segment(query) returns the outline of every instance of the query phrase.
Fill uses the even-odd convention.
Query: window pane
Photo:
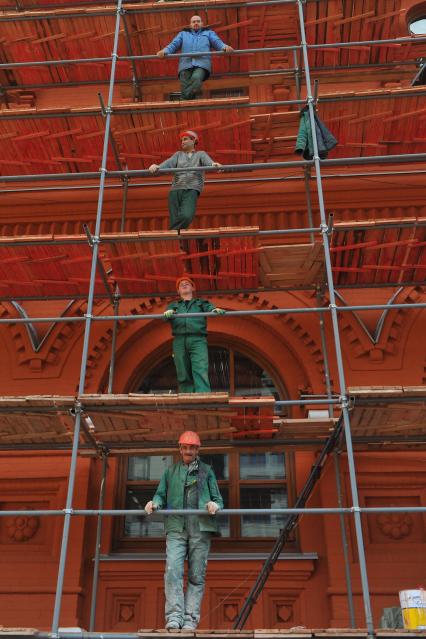
[[[246,480],[255,479],[285,479],[286,475],[285,466],[285,458],[283,453],[267,452],[259,453],[246,453],[240,454],[240,479]]]
[[[268,396],[273,395],[278,399],[278,393],[274,383],[269,374],[260,367],[257,363],[235,350],[234,363],[235,361],[235,387],[237,395],[256,396]]]
[[[124,525],[124,532],[126,537],[160,537],[164,535],[164,517],[154,514],[149,516],[126,515]],[[128,487],[126,494],[126,509],[135,509],[139,508],[142,510],[147,502],[151,500],[155,491],[155,487],[148,487],[144,488],[138,487]]]
[[[173,461],[172,456],[131,456],[128,461],[128,481],[135,481],[159,480],[166,468],[172,465]]]
[[[201,454],[200,457],[202,461],[210,465],[213,469],[217,480],[229,480],[229,475],[228,454]]]
[[[259,509],[284,508],[288,505],[287,493],[285,487],[268,487],[242,487],[240,490],[240,504],[241,508],[255,508]],[[266,515],[243,515],[241,518],[241,535],[244,537],[277,537],[284,524],[285,519],[285,515]]]
[[[217,520],[221,538],[222,537],[230,537],[230,515],[218,515],[218,519]],[[229,508],[229,491],[228,487],[222,486],[221,485],[220,490],[224,503],[224,508]]]
[[[209,378],[212,392],[228,392],[230,385],[230,361],[228,349],[215,346],[209,346]]]

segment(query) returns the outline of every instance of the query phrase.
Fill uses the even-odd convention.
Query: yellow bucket
[[[405,590],[399,592],[400,603],[402,609],[404,628],[413,630],[426,628],[426,592],[422,589],[415,590]]]

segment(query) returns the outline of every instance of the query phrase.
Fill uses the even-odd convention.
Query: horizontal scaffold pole
[[[426,152],[417,154],[402,154],[375,156],[349,157],[319,160],[323,166],[347,166],[365,164],[375,164],[410,163],[422,162],[426,161]],[[0,183],[14,182],[49,181],[95,179],[99,177],[100,172],[83,172],[81,173],[61,173],[18,175],[8,175],[0,177]],[[299,168],[313,165],[313,160],[296,160],[283,162],[249,163],[223,165],[219,168],[221,172],[241,172],[270,169],[284,168]],[[113,178],[147,177],[154,178],[153,174],[147,169],[137,170],[105,170],[106,177]],[[218,171],[218,167],[208,166],[200,166],[190,169],[194,172],[214,173]],[[188,170],[184,168],[172,168],[168,169],[159,169],[155,175],[182,173]]]
[[[207,104],[185,104],[184,111],[181,106],[177,109],[172,102],[166,105],[144,107],[142,103],[136,103],[130,107],[111,108],[111,113],[116,116],[131,115],[146,113],[178,112],[189,111],[222,110],[252,108],[306,105],[306,100],[297,99],[293,100],[283,100],[256,102],[220,103],[212,105],[211,101]],[[54,119],[78,117],[98,117],[102,115],[102,108],[94,107],[83,110],[77,109],[49,112],[32,112],[21,113],[4,110],[0,112],[0,120]],[[320,101],[328,103],[369,100],[400,99],[410,97],[426,96],[426,90],[409,89],[405,90],[377,92],[365,94],[337,94],[320,96]],[[297,110],[293,113],[297,116]]]
[[[348,173],[340,173],[322,174],[322,179],[372,177],[398,176],[417,175],[422,175],[426,173],[426,170],[391,170],[387,171],[379,171]],[[250,183],[267,182],[282,182],[296,180],[305,180],[304,175],[292,175],[288,176],[280,176],[260,177],[246,178],[240,177],[225,179],[209,179],[208,184]],[[2,189],[1,194],[9,193],[62,191],[83,190],[98,190],[98,184],[83,185],[71,186],[67,185],[34,187],[15,189]],[[155,183],[137,182],[132,181],[128,186],[129,189],[150,187],[169,186],[170,182],[156,181]],[[105,189],[122,189],[122,182],[115,184],[109,184],[105,185]]]
[[[185,318],[206,317],[220,317],[269,315],[302,314],[324,312],[329,312],[332,310],[331,305],[325,307],[291,308],[263,309],[254,310],[226,311],[224,315],[219,316],[216,312],[202,313],[197,313],[173,314],[174,318],[181,317]],[[413,310],[426,308],[426,303],[419,303],[384,304],[372,305],[340,306],[335,308],[339,312],[363,311],[376,310],[394,310],[398,309]],[[0,318],[0,324],[21,323],[34,323],[61,322],[65,323],[70,322],[81,322],[86,320],[86,316],[84,316],[20,318],[15,317],[7,318]],[[164,320],[164,313],[155,313],[151,314],[113,315],[90,316],[93,321],[105,321],[110,322],[115,320],[122,321],[151,320],[159,319]],[[210,293],[215,296],[215,290]]]
[[[302,514],[321,515],[352,514],[356,511],[357,512],[369,514],[402,512],[415,513],[426,513],[426,506],[390,506],[388,507],[361,507],[357,508],[353,507],[331,508],[282,508],[236,509],[223,509],[217,512],[215,516],[237,516],[248,515],[253,516],[276,515]],[[131,516],[149,516],[142,507],[138,509],[74,509],[52,510],[6,510],[0,511],[0,516],[62,516],[66,514],[77,516],[122,516],[126,515]],[[156,510],[155,514],[165,517],[179,515],[205,515],[207,510],[201,510],[179,509],[171,510]]]

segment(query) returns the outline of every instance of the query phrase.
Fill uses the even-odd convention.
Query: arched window
[[[419,16],[413,19],[409,24],[409,29],[411,34],[416,35],[426,35],[426,9],[423,15]]]
[[[278,385],[273,380],[271,374],[249,356],[231,347],[215,346],[209,346],[209,376],[212,392],[228,392],[232,395],[257,396],[273,395],[278,399],[283,393],[278,390]],[[160,362],[146,374],[136,388],[134,392],[161,394],[165,393],[176,392],[176,373],[172,357],[168,356]]]
[[[233,508],[260,508],[264,509],[285,507],[293,502],[293,498],[290,481],[292,460],[273,439],[264,440],[259,439],[254,446],[245,445],[241,440],[234,445],[225,446],[220,452],[205,445],[201,451],[201,459],[213,466],[226,507]],[[274,395],[276,399],[285,398],[285,391],[279,379],[274,381],[272,373],[250,355],[230,346],[209,346],[209,376],[213,392],[226,391],[234,395],[255,396]],[[180,458],[177,449],[169,454],[134,455],[122,460],[122,465],[119,507],[133,508],[142,507],[153,495],[163,471]],[[233,548],[244,540],[246,549],[263,549],[268,539],[276,537],[283,525],[283,517],[266,514],[262,516],[218,517],[222,537],[215,544],[219,549]],[[149,518],[129,516],[117,522],[116,545],[121,549],[144,551],[164,550],[164,542],[159,539],[165,534],[161,516],[154,515]],[[163,393],[176,392],[176,374],[172,358],[166,356],[144,375],[133,392],[152,393]]]

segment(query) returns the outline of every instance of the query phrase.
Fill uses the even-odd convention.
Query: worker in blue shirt
[[[191,18],[189,28],[186,28],[179,32],[169,45],[157,52],[157,57],[164,57],[169,54],[173,54],[179,51],[183,53],[201,53],[205,52],[207,54],[198,57],[182,56],[179,60],[178,75],[181,85],[181,97],[186,100],[196,99],[201,90],[202,82],[206,80],[210,75],[212,62],[209,53],[211,49],[226,52],[234,51],[232,47],[224,43],[214,31],[204,27],[200,16],[195,15]]]

